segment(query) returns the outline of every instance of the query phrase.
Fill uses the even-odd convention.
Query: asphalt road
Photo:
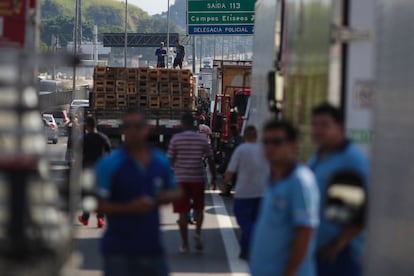
[[[162,221],[162,230],[165,248],[172,276],[205,275],[217,275],[224,276],[231,275],[240,276],[249,275],[247,265],[245,262],[238,259],[239,249],[237,238],[238,232],[236,223],[232,211],[232,199],[219,197],[218,192],[212,191],[207,191],[206,202],[204,230],[202,236],[205,246],[205,250],[201,253],[197,252],[193,248],[190,253],[184,255],[178,252],[180,241],[176,215],[172,213],[172,208],[169,204],[161,209]],[[96,218],[92,216],[88,227],[81,226],[74,218],[74,227],[76,231],[74,246],[74,256],[68,271],[67,275],[88,276],[99,276],[103,275],[101,269],[102,265],[99,250],[99,240],[104,230],[96,228]],[[63,161],[65,156],[67,138],[61,137],[57,145],[49,144],[47,145],[49,160],[56,161]],[[190,235],[191,238],[194,228],[192,225]]]

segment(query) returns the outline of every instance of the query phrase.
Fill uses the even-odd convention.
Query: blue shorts
[[[168,267],[165,259],[163,256],[155,257],[128,256],[121,255],[109,255],[104,257],[104,276],[134,276],[138,275],[155,276],[168,276],[169,274]]]

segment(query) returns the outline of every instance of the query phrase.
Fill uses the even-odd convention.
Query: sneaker
[[[200,236],[196,234],[194,236],[195,246],[196,250],[201,251],[205,248],[204,247]]]
[[[98,218],[97,223],[97,227],[99,228],[103,228],[105,225],[104,219],[100,218]]]
[[[78,220],[82,225],[87,226],[88,226],[89,222],[89,221],[84,219],[82,215],[80,215],[79,217],[78,215]]]
[[[188,254],[189,252],[189,248],[187,247],[181,247],[183,246],[179,247],[178,251],[180,252],[178,253],[184,254]]]

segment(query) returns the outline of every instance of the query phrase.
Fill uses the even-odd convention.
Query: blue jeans
[[[240,199],[236,198],[234,201],[234,213],[238,224],[239,224],[241,232],[240,243],[241,250],[241,254],[248,254],[249,252],[250,242],[253,230],[256,220],[261,199],[262,198]]]
[[[165,259],[163,256],[155,257],[148,257],[120,255],[109,255],[104,257],[104,276],[136,276],[140,275],[151,276],[168,276],[169,274],[168,267]]]
[[[317,255],[317,275],[320,276],[361,276],[361,264],[355,258],[352,254],[350,247],[346,247],[337,257],[334,263],[328,260],[324,259]]]

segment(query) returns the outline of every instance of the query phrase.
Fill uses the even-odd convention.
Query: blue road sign
[[[254,32],[254,25],[202,25],[200,26],[194,25],[190,26],[188,26],[188,34],[191,35],[252,35]]]

